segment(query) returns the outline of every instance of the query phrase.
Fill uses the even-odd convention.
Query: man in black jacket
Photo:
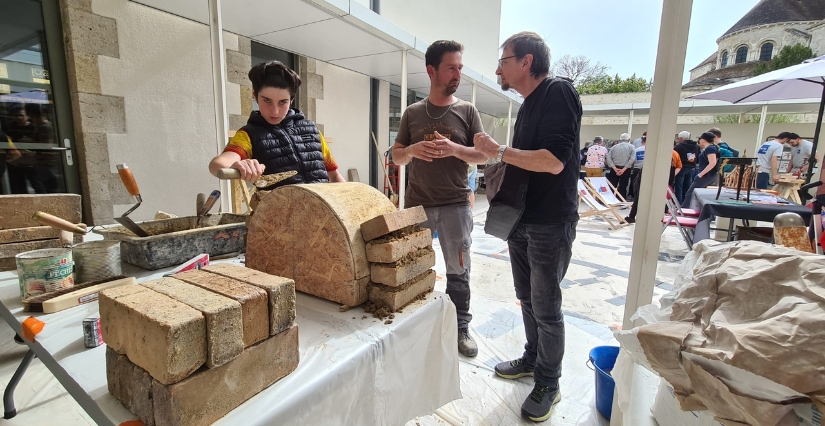
[[[474,136],[475,149],[489,157],[527,171],[529,176],[524,213],[508,241],[515,290],[521,305],[527,340],[523,356],[516,360],[499,363],[495,368],[497,375],[512,379],[532,375],[536,385],[521,407],[522,414],[534,421],[544,421],[550,417],[553,405],[560,400],[559,380],[564,349],[564,321],[561,309],[562,297],[560,286],[570,262],[578,217],[577,185],[579,177],[579,162],[578,153],[582,108],[578,94],[569,80],[549,77],[550,50],[537,33],[523,32],[512,36],[504,42],[496,74],[501,77],[502,90],[514,89],[525,98],[517,118],[512,148],[499,144],[484,132]]]
[[[695,177],[694,174],[698,159],[701,150],[697,142],[690,139],[691,135],[688,131],[683,131],[678,134],[679,143],[673,149],[679,154],[682,165],[682,170],[675,176],[674,183],[674,192],[679,202],[682,202]]]

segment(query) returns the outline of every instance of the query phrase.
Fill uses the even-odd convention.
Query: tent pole
[[[822,126],[823,117],[823,113],[825,113],[825,85],[823,83],[822,94],[815,132],[811,156],[808,162],[809,165],[805,181],[805,184],[810,183],[813,175],[813,170],[816,163],[816,154]]]
[[[216,142],[217,154],[222,153],[227,143],[227,129],[228,125],[226,111],[226,92],[225,83],[226,79],[225,62],[225,53],[222,34],[221,0],[208,0],[210,37],[213,83],[213,92],[215,108]],[[222,212],[231,212],[231,180],[220,180],[220,187],[223,195],[220,199]]]
[[[401,84],[400,103],[400,117],[403,115],[407,107],[408,75],[408,51],[404,48],[401,52],[402,56]],[[398,166],[398,203],[399,209],[404,209],[405,205],[406,181],[406,166]]]
[[[756,157],[756,154],[764,142],[763,140],[764,136],[764,129],[766,122],[767,113],[768,105],[766,104],[761,107],[761,117],[758,130],[757,139],[756,149],[754,152]]]

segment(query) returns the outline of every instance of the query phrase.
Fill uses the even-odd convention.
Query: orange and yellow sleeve
[[[319,131],[320,138],[321,140],[323,156],[324,160],[325,168],[327,172],[333,171],[339,169],[330,151],[323,135]]]
[[[232,138],[225,148],[223,152],[235,152],[240,156],[242,160],[252,158],[252,151],[251,140],[245,130],[240,130]]]
[[[672,163],[675,168],[680,169],[682,168],[682,163],[679,155],[676,151],[672,151]]]

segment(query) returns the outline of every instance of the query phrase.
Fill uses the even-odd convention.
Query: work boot
[[[523,416],[535,422],[542,422],[548,419],[552,413],[554,405],[559,402],[561,395],[558,387],[554,388],[537,383],[535,383],[534,389],[526,399],[522,406],[521,412]]]
[[[527,364],[523,357],[515,360],[502,362],[497,364],[494,369],[497,375],[506,379],[516,379],[527,376],[533,376],[534,372],[534,367]]]
[[[476,343],[469,333],[469,329],[465,328],[458,330],[458,349],[460,353],[464,355],[469,357],[473,357],[477,356],[478,351],[478,347]]]

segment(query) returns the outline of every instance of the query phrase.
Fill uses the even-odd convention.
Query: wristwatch
[[[498,149],[497,162],[501,162],[502,160],[502,156],[504,152],[507,147],[506,145],[500,145],[500,146]]]

